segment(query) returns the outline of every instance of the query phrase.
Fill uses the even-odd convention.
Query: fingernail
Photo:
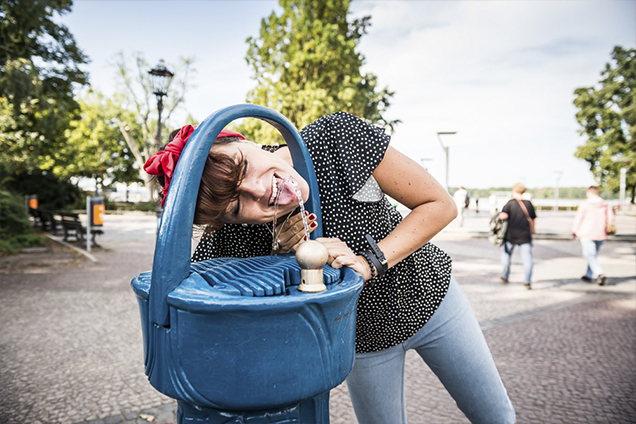
[[[307,211],[305,211],[305,215],[308,215],[310,213]]]
[[[304,236],[304,241],[307,241],[307,236]]]
[[[313,228],[317,227],[317,223],[316,222],[312,222],[310,225],[311,228]]]
[[[312,213],[313,214],[309,215],[309,219],[316,219],[316,215]]]

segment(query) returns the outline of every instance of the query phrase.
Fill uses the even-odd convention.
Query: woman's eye
[[[240,204],[238,200],[237,200],[233,209],[232,214],[233,217],[236,218],[239,216],[240,208]]]

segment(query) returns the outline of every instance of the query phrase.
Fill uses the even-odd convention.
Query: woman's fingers
[[[297,247],[303,242],[304,242],[306,237],[304,225],[301,214],[300,213],[291,217],[284,223],[276,227],[276,233],[278,234],[279,244],[280,245],[278,253],[284,253],[296,251]],[[306,217],[309,233],[313,232],[317,226],[315,214],[310,214],[306,212]]]
[[[315,239],[327,248],[329,255],[328,263],[332,268],[337,269],[346,266],[356,271],[362,275],[367,282],[371,277],[371,270],[367,261],[362,257],[357,255],[343,242],[337,238],[319,238]]]

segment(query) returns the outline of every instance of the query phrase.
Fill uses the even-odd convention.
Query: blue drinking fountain
[[[307,241],[297,253],[249,258],[220,258],[194,263],[190,262],[192,227],[195,203],[206,158],[214,141],[223,128],[235,119],[248,117],[261,119],[271,124],[281,133],[289,147],[295,168],[310,185],[309,210],[317,215],[318,226],[311,234],[312,239],[322,235],[319,194],[312,161],[301,137],[289,120],[269,108],[248,104],[227,107],[212,114],[201,123],[190,138],[179,160],[169,190],[157,238],[152,271],[139,274],[131,283],[140,308],[144,350],[145,371],[152,386],[162,393],[178,400],[178,423],[329,423],[329,391],[345,379],[353,365],[357,298],[363,286],[363,277],[349,268],[336,270],[326,265],[326,251],[319,242]]]

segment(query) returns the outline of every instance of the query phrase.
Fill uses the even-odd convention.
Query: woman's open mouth
[[[274,174],[273,177],[272,182],[271,193],[269,201],[269,206],[275,205],[279,198],[283,190],[284,181],[279,178]]]
[[[297,196],[295,191],[290,185],[292,184],[290,179],[284,179],[279,176],[274,174],[272,181],[271,193],[269,200],[269,206],[286,206],[293,203],[297,200]]]

